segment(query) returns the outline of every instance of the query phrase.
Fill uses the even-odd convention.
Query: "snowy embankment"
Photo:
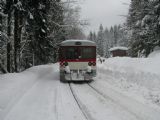
[[[0,120],[4,119],[9,112],[13,110],[11,109],[15,107],[15,106],[19,106],[21,105],[17,105],[22,98],[27,94],[29,90],[33,88],[39,81],[45,77],[47,79],[51,80],[53,76],[52,72],[53,73],[57,73],[53,75],[56,76],[57,80],[59,79],[57,75],[58,75],[57,72],[58,71],[57,66],[59,65],[43,65],[41,66],[36,66],[26,70],[26,71],[19,73],[15,73],[0,75]],[[21,117],[25,116],[23,114],[19,116],[23,116]],[[25,106],[25,104],[20,106]],[[34,96],[33,99],[35,99]],[[28,106],[27,103],[26,106]],[[25,113],[26,115],[28,114],[26,113]],[[14,119],[13,116],[12,119]],[[41,89],[43,89],[42,87]],[[20,110],[19,112],[21,112]],[[16,117],[15,115],[14,117]],[[17,117],[16,119],[18,119]],[[34,100],[33,101],[34,103]],[[31,109],[30,110],[31,112]],[[27,110],[26,111],[27,113]]]
[[[157,52],[153,52],[148,58],[136,58],[122,57],[118,57],[106,59],[104,63],[100,64],[98,64],[98,70],[99,72],[98,79],[109,78],[104,80],[109,83],[114,86],[115,86],[115,88],[125,93],[129,96],[133,97],[138,100],[144,103],[144,102],[148,104],[149,103],[153,103],[157,105],[155,106],[156,108],[158,104],[160,107],[160,51],[155,51]]]
[[[160,99],[160,84],[159,80],[160,76],[159,67],[160,63],[159,54],[152,55],[148,58],[143,58],[139,59],[131,58],[112,58],[108,59],[102,64],[98,63],[97,77],[93,82],[84,84],[73,84],[61,83],[59,79],[59,65],[55,64],[36,66],[26,70],[26,71],[19,73],[14,73],[10,74],[0,75],[0,120],[87,120],[107,120],[105,119],[114,120],[160,120],[160,106],[158,106]]]

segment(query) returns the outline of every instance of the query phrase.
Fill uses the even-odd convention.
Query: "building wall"
[[[120,56],[120,57],[127,56],[127,51],[123,50],[116,50],[111,52],[113,57]]]

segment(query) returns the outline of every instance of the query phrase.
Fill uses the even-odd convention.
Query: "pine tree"
[[[114,46],[114,29],[111,25],[110,32],[110,43],[109,41],[110,45],[110,48]]]
[[[6,66],[4,65],[8,66],[6,67],[5,68],[7,72],[11,72],[11,56],[10,58],[11,54],[11,37],[10,39],[11,33],[11,14],[13,7],[12,9],[13,3],[13,1],[12,0],[8,1],[10,0],[6,0],[6,2],[5,2],[2,0],[1,1],[1,12],[2,14],[1,15],[6,17],[3,17],[1,23],[2,21],[2,30],[3,28],[2,33],[3,39],[5,39],[5,43],[4,43],[6,47],[2,47],[4,50],[4,48],[6,49],[6,53],[4,55],[3,53],[3,58],[0,60],[4,60],[6,61],[2,63],[5,64],[2,66]],[[0,50],[0,51],[4,51],[2,50]]]
[[[88,41],[89,40],[93,41],[93,34],[91,30],[88,37]]]
[[[60,0],[52,0],[54,1],[46,0],[40,0],[36,1],[32,0],[7,0],[0,0],[0,20],[1,23],[0,30],[2,34],[0,38],[3,37],[3,39],[0,39],[0,57],[4,59],[0,59],[0,69],[4,72],[18,72],[35,65],[44,64],[58,61],[58,44],[69,37],[83,38],[85,37],[81,26],[85,25],[85,22],[81,21],[79,15],[79,7],[72,7],[71,1],[63,2]],[[5,17],[1,17],[5,12]],[[5,28],[2,28],[3,24],[4,26],[6,22]],[[1,21],[5,18],[5,22]],[[4,5],[1,6],[2,1]]]
[[[105,46],[106,48],[104,38],[104,32],[102,24],[101,24],[99,28],[98,34],[97,37],[97,53],[101,56],[105,56]]]
[[[27,66],[34,65],[45,64],[50,62],[54,62],[56,58],[56,53],[55,49],[58,43],[58,40],[62,40],[61,41],[65,38],[61,39],[63,37],[62,34],[60,34],[62,31],[62,27],[60,27],[60,23],[61,25],[63,20],[62,12],[62,8],[59,3],[60,2],[54,1],[34,1],[30,0],[32,1],[28,1],[29,15],[27,21],[26,29],[28,36],[28,41],[31,41],[25,46],[29,48],[24,54],[28,55],[28,58],[25,57],[25,61],[29,61]],[[23,64],[26,64],[27,62],[26,63]]]
[[[152,23],[154,24],[152,24],[153,30],[152,28],[153,32],[154,33],[156,34],[152,34],[155,36],[155,40],[153,41],[154,47],[159,46],[160,46],[160,33],[159,35],[160,29],[160,1],[158,0],[156,0],[152,2],[153,8],[155,9],[152,9],[154,14],[154,17],[152,17],[153,21]]]
[[[117,45],[118,44],[119,46],[123,46],[128,47],[129,42],[127,37],[126,26],[124,23],[123,25],[119,25],[118,29],[119,27],[118,31],[119,35],[118,39],[119,38]]]
[[[96,42],[97,36],[95,32],[93,32],[93,41]]]
[[[157,40],[158,32],[157,32],[159,24],[158,20],[159,12],[154,12],[157,11],[159,1],[157,0],[153,1],[147,0],[138,1],[138,0],[133,1],[131,3],[129,14],[127,21],[127,25],[128,29],[132,32],[130,39],[131,52],[132,56],[136,56],[140,53],[144,55],[146,57],[148,56],[150,52],[152,52],[154,48],[154,47],[159,44],[155,44],[158,43]]]
[[[7,15],[6,15],[4,10],[5,8],[6,2],[2,0],[0,0],[0,72],[1,72],[5,73],[10,72],[8,68],[8,71],[6,66],[8,65],[6,61],[7,61],[7,56],[6,58],[7,54],[6,52],[7,46],[7,42],[8,40],[6,28],[7,28]]]
[[[97,53],[101,56],[105,57],[109,57],[110,56],[109,49],[115,46],[126,46],[126,47],[128,46],[128,42],[127,37],[125,34],[125,29],[120,25],[114,25],[114,27],[111,26],[111,27],[109,30],[106,26],[106,28],[104,31],[102,24],[101,24],[99,28],[99,32],[98,30],[97,36],[95,32],[90,32],[89,37],[88,35],[88,39],[93,41],[97,43]]]

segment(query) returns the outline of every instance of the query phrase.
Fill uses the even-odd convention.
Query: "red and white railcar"
[[[87,40],[65,40],[67,41],[63,41],[60,45],[59,52],[60,72],[60,80],[63,81],[89,81],[94,79],[92,78],[96,76],[96,45],[94,42]]]

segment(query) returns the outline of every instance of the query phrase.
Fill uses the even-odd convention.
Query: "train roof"
[[[72,39],[70,40],[66,40],[62,42],[61,42],[60,46],[96,46],[96,43],[92,41],[88,40],[76,40]]]

